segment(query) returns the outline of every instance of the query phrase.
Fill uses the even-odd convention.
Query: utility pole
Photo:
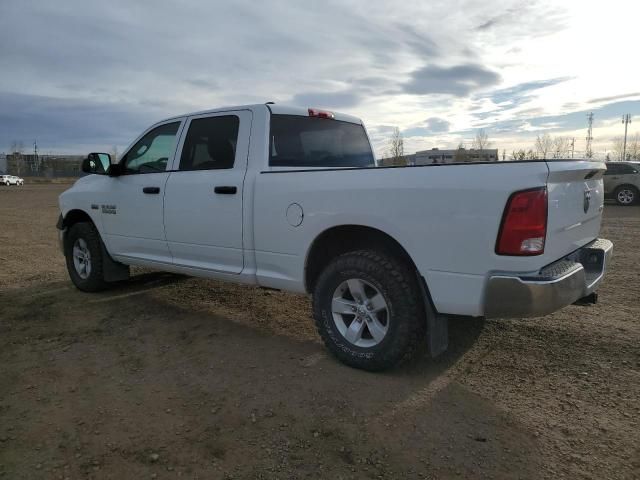
[[[573,160],[574,156],[575,138],[576,137],[573,137],[571,143],[571,157]]]
[[[588,121],[588,131],[586,139],[586,149],[585,154],[586,158],[593,158],[592,145],[592,139],[593,141],[592,130],[593,118],[594,116],[592,111],[587,115]]]
[[[34,139],[34,155],[33,162],[31,162],[31,168],[32,172],[40,171],[39,170],[39,162],[38,153],[37,140]]]
[[[622,118],[622,123],[624,124],[625,128],[623,147],[623,151],[622,160],[625,161],[626,159],[626,152],[627,136],[628,124],[631,123],[631,119],[630,114],[624,114]]]

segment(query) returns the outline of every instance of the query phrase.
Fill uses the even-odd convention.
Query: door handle
[[[235,186],[218,186],[214,187],[214,192],[217,194],[236,194],[237,192],[237,187]]]
[[[143,193],[148,194],[159,194],[160,192],[160,188],[158,187],[143,187]]]

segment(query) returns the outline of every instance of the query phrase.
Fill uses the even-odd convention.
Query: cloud
[[[434,58],[441,55],[441,49],[435,41],[430,36],[423,32],[419,32],[415,27],[415,26],[409,23],[407,23],[398,25],[398,29],[405,38],[404,42],[412,48],[423,58]]]
[[[43,149],[87,151],[87,145],[125,144],[152,122],[172,115],[222,106],[274,101],[344,110],[362,118],[372,129],[372,141],[384,143],[390,124],[424,137],[438,135],[438,143],[457,143],[460,135],[501,122],[506,134],[515,138],[550,112],[566,115],[618,101],[637,99],[636,88],[634,75],[611,75],[628,67],[628,59],[618,47],[618,31],[631,31],[640,11],[640,2],[626,2],[624,16],[616,16],[618,0],[589,9],[551,0],[487,0],[481,3],[464,0],[459,6],[445,0],[425,2],[369,2],[365,0],[328,0],[324,2],[305,2],[237,0],[230,2],[187,0],[178,8],[151,0],[112,0],[108,2],[19,0],[0,2],[0,151],[7,149],[13,139],[29,144],[35,136]],[[584,28],[597,19],[598,39],[589,50],[589,63],[582,56]],[[573,120],[559,119],[559,129],[585,122],[580,112]],[[597,111],[596,118],[604,118],[605,111]],[[421,144],[417,135],[410,145]],[[557,125],[550,119],[545,127]],[[561,85],[570,76],[576,79]]]
[[[471,116],[480,121],[492,120],[496,121],[503,120],[509,115],[521,118],[527,118],[544,113],[544,109],[534,106],[530,106],[538,97],[537,93],[543,89],[563,83],[574,79],[574,77],[565,76],[525,82],[479,95],[474,98],[474,103],[481,106],[471,110]],[[529,105],[529,108],[517,108],[525,105]],[[575,110],[575,106],[567,109],[565,110]]]
[[[204,78],[195,78],[186,80],[187,83],[197,88],[208,89],[214,89],[219,88],[219,84],[215,81],[210,79]]]
[[[295,105],[306,107],[337,108],[348,108],[356,106],[360,101],[360,96],[354,92],[344,91],[342,92],[327,93],[325,92],[310,92],[297,94],[292,98],[291,102]]]
[[[594,112],[594,128],[611,119],[619,119],[624,113],[640,111],[640,100],[632,101],[613,102],[594,109],[584,109],[556,115],[541,115],[539,110],[533,109],[529,112],[523,111],[521,118],[491,122],[483,127],[496,133],[523,133],[543,131],[555,132],[572,131],[583,129],[586,134],[587,122],[587,113]]]
[[[489,94],[488,97],[495,103],[511,102],[513,104],[521,103],[522,100],[531,95],[531,93],[547,87],[559,84],[573,79],[573,77],[566,76],[564,77],[560,77],[521,83],[507,88],[496,90]]]
[[[500,19],[496,17],[489,20],[476,27],[479,30],[485,30],[489,29],[498,23]]]
[[[127,145],[148,126],[164,117],[161,113],[148,108],[143,110],[137,109],[134,105],[117,103],[106,103],[79,99],[0,93],[0,123],[3,127],[0,131],[0,145],[8,145],[15,140],[30,142],[36,140],[46,153],[48,149],[63,149],[73,152],[81,152],[98,147],[106,148],[115,145],[121,148]]]
[[[379,135],[390,135],[394,132],[397,127],[388,125],[375,125],[373,126],[368,128],[369,133],[372,134],[371,133]]]
[[[459,97],[464,97],[477,90],[498,84],[501,79],[500,75],[489,69],[477,64],[464,64],[451,67],[442,67],[434,65],[427,66],[413,72],[410,81],[404,85],[404,92],[422,95],[431,94],[450,94]]]
[[[611,96],[597,98],[589,100],[589,104],[597,103],[610,102],[614,100],[618,100],[637,97],[640,96],[640,92],[636,92],[634,93],[630,93]]]
[[[533,33],[537,36],[545,35],[558,32],[564,28],[568,19],[567,11],[563,6],[536,0],[528,0],[527,2],[517,1],[511,6],[505,7],[496,5],[497,8],[484,10],[498,12],[485,19],[475,26],[475,30],[482,34],[500,35],[503,39],[507,37],[512,38],[523,36],[529,36]]]
[[[447,133],[450,128],[450,122],[444,119],[436,117],[430,117],[421,125],[415,126],[407,129],[402,132],[405,137],[417,137],[438,134]]]
[[[433,133],[437,133],[448,132],[450,127],[450,122],[441,118],[431,117],[425,121],[425,125],[428,130]]]

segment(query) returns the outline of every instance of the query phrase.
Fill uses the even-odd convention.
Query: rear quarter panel
[[[392,236],[405,248],[426,280],[439,312],[481,316],[481,303],[485,279],[489,271],[498,270],[531,272],[551,262],[542,257],[503,257],[494,254],[496,238],[505,204],[510,194],[518,190],[546,185],[548,170],[544,162],[502,162],[493,164],[440,165],[398,168],[380,168],[345,170],[296,171],[259,174],[256,179],[254,201],[254,240],[258,281],[267,286],[303,291],[305,259],[313,240],[326,229],[339,225],[362,225],[376,228]],[[294,228],[286,219],[287,208],[294,203],[299,204],[304,213],[302,225]]]

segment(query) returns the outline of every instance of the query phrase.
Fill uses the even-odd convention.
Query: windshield
[[[299,167],[366,167],[375,166],[375,160],[365,131],[362,125],[331,119],[290,115],[271,115],[270,155],[269,166]]]

